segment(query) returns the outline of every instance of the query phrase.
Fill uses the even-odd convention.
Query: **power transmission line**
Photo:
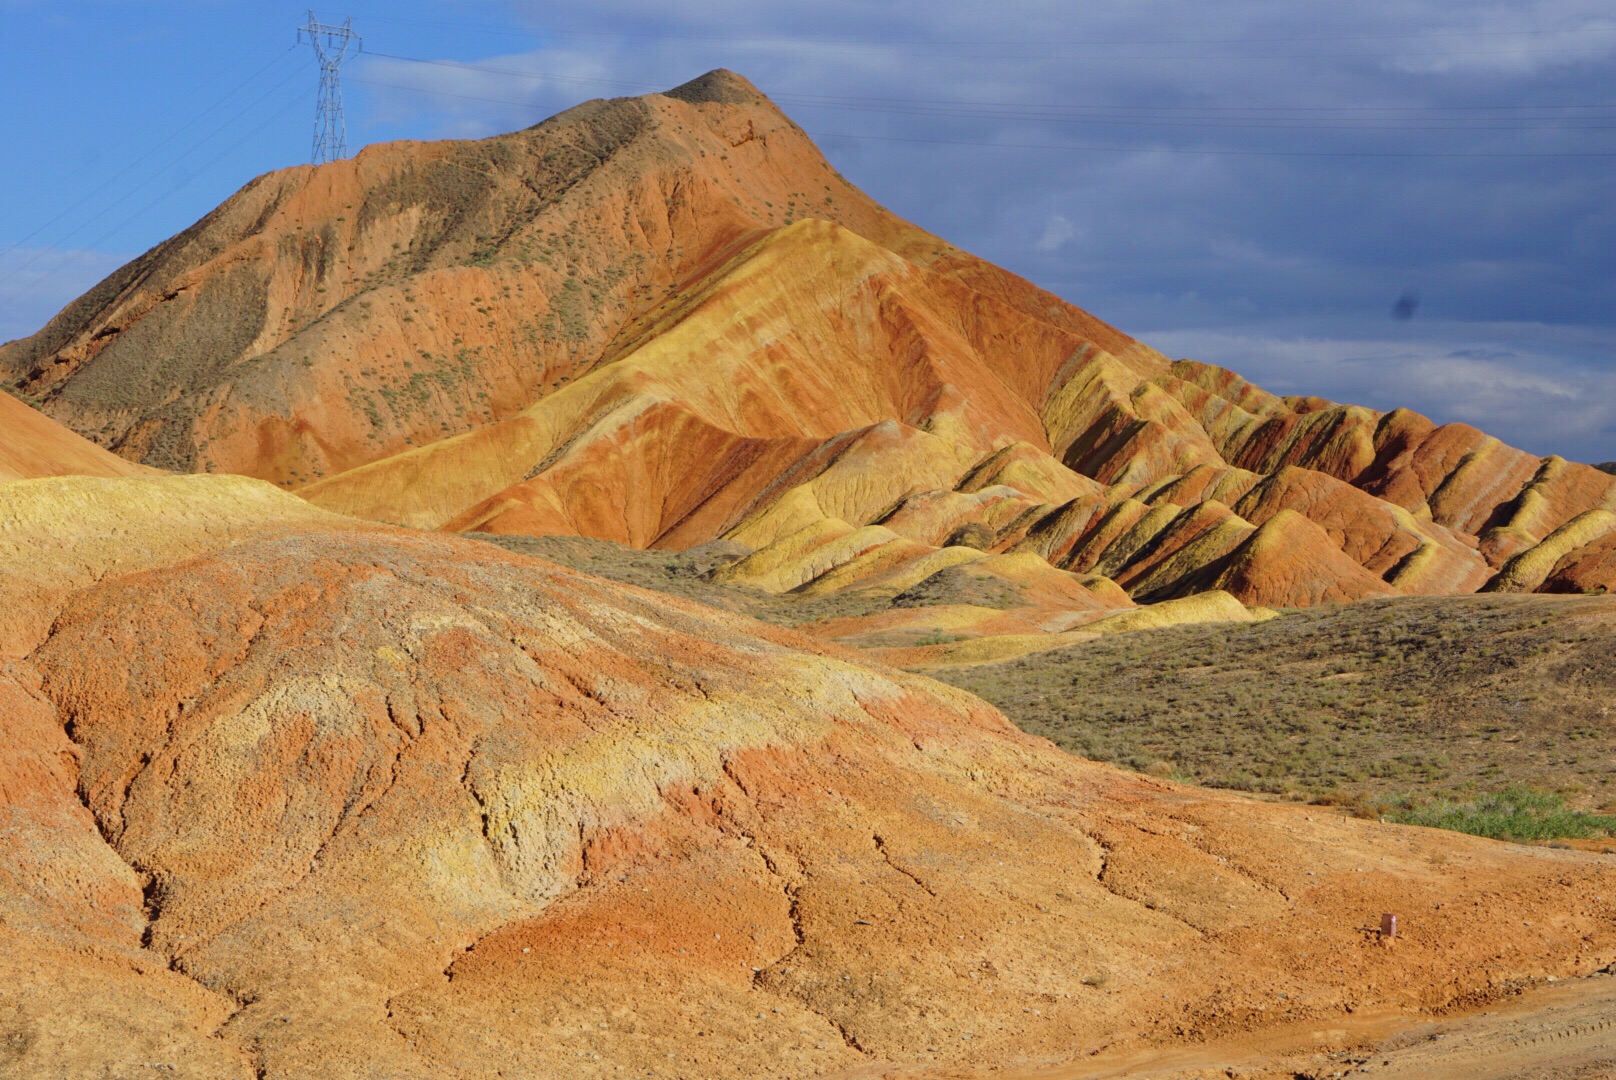
[[[64,242],[77,235],[163,175],[157,171],[116,199],[105,205],[96,213],[62,236],[53,244],[40,249],[29,258],[0,276],[0,287],[53,251],[58,252]],[[306,61],[278,83],[200,139],[169,163],[170,167],[184,160],[230,127],[305,71],[309,65]],[[129,223],[127,218],[113,232]],[[186,184],[198,174],[194,174],[184,182]],[[48,276],[55,275],[53,269]]]
[[[367,20],[430,26],[489,34],[538,38],[579,38],[689,44],[705,44],[798,50],[817,47],[942,48],[984,47],[1069,49],[1074,47],[1238,45],[1243,44],[1290,44],[1310,42],[1431,40],[1461,38],[1539,38],[1616,32],[1616,22],[1575,27],[1507,30],[1416,30],[1408,32],[1354,33],[1225,38],[1091,38],[1079,40],[911,39],[828,38],[803,36],[775,37],[642,33],[614,29],[609,31],[566,30],[547,27],[516,27],[500,24],[420,19],[390,14],[366,13]]]
[[[1003,112],[966,109],[891,106],[811,103],[783,93],[771,99],[794,107],[849,112],[870,112],[950,118],[1040,122],[1079,125],[1230,130],[1301,130],[1337,133],[1392,133],[1422,131],[1484,132],[1489,131],[1593,131],[1616,130],[1616,123],[1599,123],[1607,120],[1616,121],[1616,112],[1606,115],[1467,117],[1326,117],[1310,121],[1302,117],[1267,117],[1179,116],[1170,110],[1161,115],[1052,114],[1041,111],[1007,111],[1015,107],[1006,105]],[[533,103],[440,91],[412,85],[357,78],[351,80],[357,84],[492,103],[531,107]]]
[[[1490,111],[1616,109],[1616,102],[1563,104],[1512,104],[1492,106],[1337,106],[1319,107],[1297,106],[1167,106],[1092,104],[1079,103],[1022,105],[1008,103],[939,99],[869,98],[790,94],[771,94],[772,100],[797,104],[896,105],[916,107],[1037,109],[1054,111],[1109,110],[1123,111],[1129,114],[1162,110],[1185,114],[1239,112],[1283,114],[1325,112],[1486,112]],[[536,80],[597,85],[629,90],[656,92],[666,89],[666,85],[565,75],[371,51],[367,56],[418,64],[454,68],[480,73],[512,76]]]
[[[1520,57],[1521,48],[1366,51],[1243,51],[1227,48],[1221,52],[1165,52],[1121,53],[1113,50],[1119,45],[1197,44],[1193,42],[1105,42],[1101,41],[1000,43],[986,41],[952,43],[950,47],[968,51],[950,59],[997,60],[1050,59],[1139,63],[1165,62],[1289,62],[1309,60],[1404,61],[1501,58]],[[868,41],[839,43],[789,38],[771,42],[757,40],[750,46],[802,52],[806,50],[886,51],[906,45],[901,42]],[[1530,45],[1531,55],[1580,56],[1610,55],[1616,48],[1616,26],[1589,29],[1580,35],[1607,35],[1604,44],[1552,45]],[[710,44],[745,49],[749,43],[743,40],[722,39],[640,38],[629,36],[627,40],[669,44],[679,43]],[[1344,38],[1230,39],[1205,43],[1232,46],[1247,44],[1280,44],[1290,41],[1334,42],[1353,39],[1350,35]],[[558,34],[565,36],[617,38],[622,35]],[[910,41],[909,46],[928,44]]]
[[[225,102],[247,87],[265,72],[281,62],[296,49],[295,45],[288,48],[229,91],[211,101],[209,105],[163,139],[149,148],[147,152],[121,169],[92,190],[26,235],[0,251],[1,258],[27,243],[143,164]]]
[[[294,98],[207,162],[91,242],[85,250],[92,250],[182,188],[186,186],[295,107],[302,100],[301,96]],[[46,282],[51,280],[65,268],[70,260],[65,260],[29,285],[18,291],[13,297],[13,301],[30,295]]]
[[[843,138],[861,140],[949,146],[1121,153],[1259,157],[1397,158],[1517,159],[1558,158],[1616,158],[1616,151],[1567,152],[1422,152],[1330,151],[1288,151],[1175,148],[1154,146],[1132,147],[1106,146],[1085,146],[1066,144],[1041,144],[928,139],[827,132],[807,132],[815,139]]]
[[[312,46],[321,70],[321,75],[311,156],[312,163],[316,165],[346,158],[347,149],[340,77],[340,68],[351,44],[357,53],[363,49],[362,38],[351,30],[351,16],[339,26],[318,23],[311,8],[308,12],[308,23],[298,29],[299,43],[306,36]]]

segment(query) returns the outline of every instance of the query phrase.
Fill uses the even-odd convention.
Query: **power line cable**
[[[1449,106],[1263,107],[1236,106],[1226,107],[1171,106],[1176,110],[1188,112],[1194,110],[1290,113],[1295,112],[1343,112],[1360,110],[1382,112],[1406,112],[1422,110],[1463,112],[1547,109],[1616,109],[1616,102],[1554,105]],[[624,89],[659,92],[667,89],[666,85],[563,75],[454,61],[422,58],[372,51],[364,55],[417,64],[447,67],[482,73],[515,76],[529,79],[608,86]],[[957,100],[843,97],[795,94],[772,95],[778,101],[826,103],[895,104],[918,106],[945,106],[998,107],[1005,103]],[[1105,105],[1099,104],[1048,104],[1035,107],[1054,110],[1109,109],[1146,112],[1158,106]]]
[[[192,182],[250,140],[265,128],[305,100],[301,92],[269,116],[261,123],[190,174],[120,222],[88,245],[88,250],[93,250],[163,201]],[[46,282],[51,280],[67,266],[69,260],[64,260],[51,270],[13,295],[13,301],[30,295]]]
[[[1150,43],[1084,41],[1076,42],[1036,42],[996,44],[989,42],[956,43],[958,48],[976,50],[1040,49],[1039,56],[1004,51],[993,55],[972,55],[971,59],[1054,59],[1143,63],[1159,61],[1264,61],[1285,62],[1326,59],[1347,60],[1441,60],[1520,56],[1520,48],[1431,51],[1368,52],[1360,51],[1300,52],[1274,52],[1228,51],[1221,53],[1161,53],[1073,52],[1077,49],[1109,49],[1119,45]],[[1616,39],[1605,43],[1569,46],[1532,46],[1533,55],[1562,55],[1571,56],[1609,54],[1616,50]],[[798,52],[826,45],[813,39],[782,39],[777,47]],[[854,48],[867,51],[887,49],[900,43],[870,41],[849,43],[839,48]],[[1287,39],[1228,39],[1221,44],[1280,44]],[[1616,33],[1616,26],[1581,31],[1578,35]],[[672,44],[681,40],[676,38],[646,38],[647,41]],[[1349,36],[1294,40],[1340,41],[1353,39]],[[711,43],[738,46],[733,40],[715,39]],[[689,39],[688,43],[700,43],[698,39]],[[1164,40],[1155,44],[1175,44]]]
[[[848,112],[871,112],[949,118],[1004,120],[1101,126],[1158,127],[1219,130],[1297,130],[1354,133],[1437,131],[1474,132],[1593,131],[1616,130],[1616,124],[1583,122],[1616,119],[1616,115],[1476,118],[1473,122],[1431,122],[1423,118],[1325,118],[1309,122],[1296,122],[1288,118],[1264,121],[1260,118],[1105,116],[1065,116],[1034,112],[956,110],[944,108],[905,108],[886,106],[830,105],[797,101],[790,95],[775,95],[774,100],[798,107]],[[350,81],[369,86],[431,94],[492,103],[531,107],[532,103],[439,91],[402,83],[392,83],[358,78]],[[1514,123],[1492,123],[1488,120],[1510,121]]]
[[[394,15],[367,13],[364,20],[413,24],[502,35],[541,38],[553,37],[792,48],[831,46],[927,48],[994,47],[1068,48],[1094,46],[1134,46],[1228,44],[1285,44],[1363,40],[1427,40],[1457,38],[1537,38],[1553,36],[1583,36],[1593,33],[1616,32],[1616,22],[1570,28],[1544,28],[1490,31],[1478,30],[1427,30],[1399,33],[1373,33],[1225,38],[1157,38],[1058,40],[987,40],[824,38],[798,36],[749,38],[736,36],[642,33],[618,30],[602,31],[568,30],[543,27],[520,28],[504,25],[426,20]]]
[[[206,108],[152,147],[144,154],[107,179],[101,184],[27,235],[0,251],[0,259],[25,244],[89,201],[158,153],[164,147],[188,130],[267,71],[290,55],[298,47],[295,45],[281,53],[225,94],[213,100]]]
[[[1303,118],[1223,117],[1159,115],[1061,115],[1035,110],[990,110],[913,106],[830,104],[794,100],[790,95],[779,95],[777,99],[796,108],[952,118],[984,119],[1082,125],[1171,127],[1243,130],[1307,130],[1340,132],[1459,131],[1612,130],[1616,125],[1596,122],[1616,119],[1616,113],[1590,115],[1428,118],[1416,117],[1327,117],[1310,120]]]
[[[84,230],[159,178],[163,172],[156,172],[115,200],[103,206],[101,210],[58,239],[57,243],[40,248],[32,257],[0,276],[0,286],[6,283],[50,252],[59,250],[61,245]],[[255,108],[304,72],[314,62],[306,61],[273,87],[195,143],[165,166],[165,170],[182,161]]]
[[[807,132],[815,139],[834,138],[949,146],[1077,151],[1084,152],[1162,153],[1192,155],[1270,157],[1388,158],[1466,158],[1489,159],[1565,158],[1616,158],[1616,151],[1572,152],[1386,152],[1364,151],[1254,151],[1188,148],[1089,146],[1066,144],[1042,144],[943,140],[821,132]]]

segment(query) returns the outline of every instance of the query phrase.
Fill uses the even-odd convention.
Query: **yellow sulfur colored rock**
[[[1187,624],[1223,622],[1251,622],[1258,617],[1232,595],[1219,589],[1166,601],[1113,615],[1087,625],[1084,630],[1093,634],[1109,634]]]
[[[0,483],[0,656],[24,653],[47,629],[56,606],[68,592],[93,582],[180,561],[254,539],[294,532],[333,530],[377,531],[379,527],[321,510],[265,482],[237,476],[88,477],[65,476]]]
[[[1489,587],[1489,591],[1508,592],[1530,592],[1539,588],[1565,556],[1616,532],[1616,513],[1606,510],[1588,510],[1557,529],[1541,542],[1511,559]]]
[[[719,580],[744,584],[770,592],[786,592],[808,583],[821,575],[878,547],[900,539],[896,534],[880,526],[867,526],[855,529],[843,522],[826,518],[822,523],[811,526],[784,538],[721,570],[717,576]]]

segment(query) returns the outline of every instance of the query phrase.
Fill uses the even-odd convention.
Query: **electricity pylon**
[[[357,51],[362,51],[362,39],[351,30],[351,16],[340,26],[318,23],[311,8],[306,25],[297,29],[300,44],[306,34],[313,47],[321,72],[311,160],[316,165],[347,157],[347,147],[339,70],[351,43]]]

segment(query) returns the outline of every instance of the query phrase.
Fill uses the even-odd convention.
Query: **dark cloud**
[[[1039,283],[1172,353],[1226,363],[1284,392],[1309,391],[1374,405],[1411,404],[1439,420],[1466,419],[1529,448],[1593,460],[1616,459],[1616,417],[1602,403],[1616,387],[1616,201],[1609,197],[1613,155],[1616,140],[1616,17],[1607,0],[1372,0],[1336,5],[1234,0],[1211,7],[1182,0],[1099,0],[1093,3],[937,0],[661,3],[609,0],[564,8],[531,0],[479,5],[433,0],[366,6],[350,8],[372,51],[476,63],[501,73],[368,56],[347,66],[350,139],[483,135],[524,126],[584,99],[668,88],[714,66],[744,72],[811,132],[842,172],[899,214]],[[66,273],[34,284],[26,305],[6,301],[23,276],[0,288],[1,337],[32,330],[60,303],[93,282]],[[1404,291],[1421,296],[1414,319],[1388,318]]]
[[[845,173],[898,213],[1044,285],[1117,324],[1188,354],[1241,364],[1223,348],[1232,340],[1284,342],[1272,328],[1283,323],[1299,341],[1381,350],[1390,296],[1424,333],[1417,370],[1394,383],[1438,419],[1470,419],[1540,451],[1616,457],[1607,422],[1547,423],[1561,390],[1608,388],[1613,372],[1609,331],[1616,330],[1616,216],[1608,189],[1614,157],[1568,156],[1616,152],[1616,22],[1605,5],[1573,0],[1513,4],[1372,0],[1348,6],[1237,0],[1214,9],[1184,1],[1096,4],[923,2],[660,5],[636,0],[602,0],[564,23],[552,5],[512,2],[508,13],[546,35],[540,47],[507,51],[498,64],[602,83],[521,80],[451,71],[394,71],[392,78],[428,78],[483,98],[520,90],[533,110],[450,103],[446,130],[492,130],[588,96],[616,93],[609,80],[670,85],[713,65],[745,72],[812,133]],[[1589,334],[1483,361],[1464,355],[1503,325],[1589,330]],[[1326,390],[1344,398],[1387,403],[1387,366],[1335,364]],[[1500,372],[1539,360],[1552,352],[1554,385],[1526,403]],[[1425,305],[1394,283],[1418,280]],[[1318,359],[1315,347],[1298,344],[1298,365]]]

